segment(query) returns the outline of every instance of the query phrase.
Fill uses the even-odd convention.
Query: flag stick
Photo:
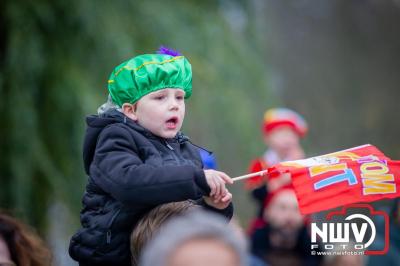
[[[261,171],[253,173],[240,176],[232,178],[232,181],[237,181],[250,178],[256,176],[264,175],[268,173],[268,170],[265,170]]]

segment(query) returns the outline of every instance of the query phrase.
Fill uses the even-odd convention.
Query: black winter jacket
[[[196,200],[203,205],[202,196],[208,195],[210,191],[205,178],[200,157],[197,148],[192,145],[184,135],[180,133],[173,139],[164,139],[154,135],[116,110],[114,110],[99,116],[95,115],[87,117],[87,129],[84,142],[83,153],[85,170],[89,177],[82,203],[81,220],[82,227],[72,238],[70,243],[69,252],[72,258],[86,265],[130,265],[129,239],[132,229],[143,214],[160,204],[191,199]],[[221,213],[230,219],[233,212],[232,203],[227,209],[221,210],[209,208]]]

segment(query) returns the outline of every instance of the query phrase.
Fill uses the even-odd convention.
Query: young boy
[[[192,90],[192,76],[191,65],[184,56],[173,54],[145,54],[133,58],[116,67],[112,73],[108,82],[109,101],[99,109],[99,115],[87,117],[87,127],[83,153],[85,170],[89,177],[83,200],[84,207],[81,213],[82,228],[72,237],[69,250],[70,255],[82,265],[130,265],[129,238],[132,227],[143,215],[158,205],[166,203],[192,199],[198,203],[224,215],[230,219],[234,210],[231,203],[232,196],[225,187],[226,183],[232,184],[231,179],[225,173],[213,170],[203,170],[198,151],[180,131],[185,113],[185,99],[190,97]]]
[[[307,228],[307,222],[308,218],[300,214],[297,199],[292,185],[285,185],[268,194],[264,202],[263,215],[263,224],[255,229],[250,236],[251,250],[252,253],[269,265],[321,265],[321,256],[312,256],[309,251],[311,244],[311,238]]]

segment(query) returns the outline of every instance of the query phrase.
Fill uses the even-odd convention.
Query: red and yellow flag
[[[307,214],[357,202],[370,202],[380,200],[386,198],[393,198],[400,197],[400,161],[394,161],[386,156],[374,146],[368,144],[365,145],[329,154],[301,160],[283,162],[269,169],[271,174],[291,172],[292,180],[297,196],[301,213]]]

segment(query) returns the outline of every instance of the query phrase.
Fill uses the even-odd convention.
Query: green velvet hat
[[[180,55],[176,56],[164,54],[143,54],[135,57],[124,62],[115,68],[108,81],[108,91],[114,103],[121,107],[125,103],[129,103],[133,104],[146,94],[166,88],[178,88],[185,91],[185,98],[189,98],[192,93],[192,72],[190,63],[184,56]]]

